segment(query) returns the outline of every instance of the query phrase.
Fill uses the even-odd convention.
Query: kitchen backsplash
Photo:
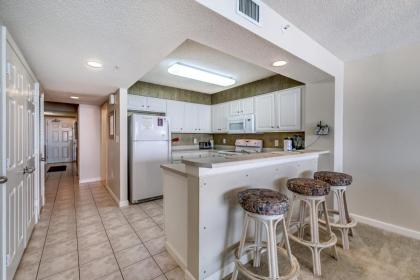
[[[236,139],[254,139],[263,140],[263,147],[266,148],[283,148],[283,140],[286,138],[293,137],[294,135],[298,135],[304,138],[305,136],[305,132],[267,132],[269,133],[253,134],[213,134],[214,144],[217,145],[227,145],[234,146]],[[277,147],[275,145],[275,140],[279,140],[279,146]],[[227,143],[223,143],[223,139],[225,139]]]
[[[172,139],[177,138],[179,138],[179,141],[175,142],[171,142],[173,146],[177,146],[194,145],[194,138],[196,138],[198,142],[203,142],[208,141],[213,139],[213,135],[211,134],[200,134],[176,133],[172,133],[171,137]]]

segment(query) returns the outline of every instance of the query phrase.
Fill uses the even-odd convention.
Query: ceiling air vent
[[[237,0],[237,13],[244,17],[255,24],[260,25],[261,25],[261,18],[260,7],[261,3],[259,1],[255,0]]]

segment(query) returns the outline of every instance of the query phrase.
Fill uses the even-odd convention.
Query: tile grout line
[[[79,253],[78,228],[77,222],[78,220],[77,215],[76,202],[75,183],[74,167],[72,164],[72,178],[73,183],[72,185],[73,189],[74,203],[75,221],[75,225],[76,229],[75,228],[76,240],[77,257],[77,261],[79,280],[81,276],[80,273],[80,260]],[[79,187],[79,184],[78,185]]]
[[[116,263],[117,263],[118,268],[122,278],[124,279],[121,268],[116,257],[115,252],[108,234],[100,212],[97,205],[95,197],[92,192],[91,188],[88,183],[87,189],[88,188],[91,194],[97,211],[104,229],[106,235],[110,246]],[[118,207],[117,209],[121,212],[121,211]],[[104,185],[100,186],[103,187],[103,186]],[[91,280],[96,280],[94,279],[93,279]],[[103,184],[102,182],[101,184]],[[98,277],[97,279],[99,279]]]
[[[161,271],[164,278],[167,279],[166,275],[165,274],[156,261],[154,257],[149,250],[137,232],[128,220],[126,219],[128,223],[140,240],[145,248],[148,252],[150,256],[156,264],[160,271]],[[145,210],[141,209],[153,222],[155,222],[152,217],[152,216],[149,215]],[[152,280],[157,278],[161,276],[158,276],[152,279]],[[156,222],[156,225],[160,228],[158,224]],[[124,218],[126,218],[124,214],[123,213]],[[136,207],[140,207],[140,205],[138,204],[139,206]],[[156,255],[159,254],[158,252]],[[161,206],[159,205],[158,205],[159,207]],[[155,204],[157,205],[156,202]],[[151,240],[153,240],[152,238]],[[140,260],[139,262],[141,262]],[[138,263],[137,261],[136,263]]]
[[[38,279],[39,270],[40,270],[41,263],[43,259],[44,252],[46,244],[46,241],[50,227],[51,220],[54,209],[56,202],[58,191],[61,180],[63,174],[60,174],[60,176],[57,185],[54,198],[53,206],[51,210],[51,212],[49,216],[47,231],[45,237],[43,247],[41,253],[41,257],[39,261],[38,267],[35,279]]]

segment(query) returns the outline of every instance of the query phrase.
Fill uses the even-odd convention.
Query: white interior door
[[[34,188],[35,154],[34,141],[35,108],[34,104],[35,86],[35,82],[21,61],[20,56],[15,52],[16,46],[7,38],[5,52],[6,60],[5,64],[6,100],[3,108],[6,112],[6,136],[1,140],[6,142],[6,172],[8,180],[6,186],[4,195],[5,215],[5,232],[5,261],[6,267],[5,279],[12,279],[19,263],[28,239],[33,228],[35,220],[34,201]],[[4,33],[1,41],[5,40],[5,28],[3,28],[2,33]]]
[[[73,162],[73,131],[74,119],[54,118],[47,120],[47,163],[69,162]]]
[[[39,193],[40,191],[39,198],[40,198],[39,205],[39,210],[44,206],[45,202],[45,163],[46,159],[45,142],[45,128],[44,121],[45,123],[44,116],[44,94],[41,94],[40,98],[39,99],[39,118],[40,116],[39,125],[39,138],[40,164],[40,168],[39,173],[40,181],[39,179],[40,184]]]

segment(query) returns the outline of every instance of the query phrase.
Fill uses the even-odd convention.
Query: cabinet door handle
[[[0,184],[5,184],[8,180],[9,179],[5,176],[0,176]]]

